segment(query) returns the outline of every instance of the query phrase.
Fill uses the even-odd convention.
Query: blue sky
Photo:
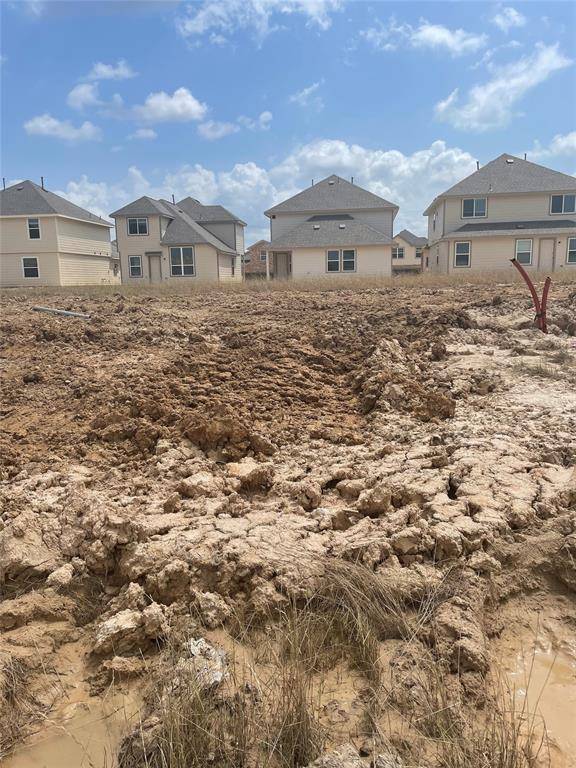
[[[102,215],[143,194],[180,197],[190,194],[206,203],[221,202],[249,222],[249,240],[266,234],[264,209],[334,171],[399,204],[398,226],[424,232],[422,212],[433,196],[502,152],[528,153],[528,158],[568,173],[576,172],[576,4],[569,2],[396,2],[347,2],[343,0],[204,0],[195,3],[32,0],[2,1],[2,174],[8,181],[45,176],[47,187]]]

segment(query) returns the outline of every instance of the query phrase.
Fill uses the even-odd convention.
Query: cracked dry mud
[[[436,766],[433,750],[415,755],[411,746],[422,705],[412,668],[420,657],[432,658],[458,688],[461,705],[479,718],[489,704],[488,685],[501,674],[517,675],[534,647],[562,654],[556,691],[574,703],[576,650],[576,285],[554,285],[548,337],[533,328],[530,304],[522,285],[504,285],[219,292],[185,295],[108,292],[46,294],[42,304],[90,312],[90,321],[35,314],[33,294],[5,295],[1,319],[3,379],[0,553],[2,600],[0,606],[0,706],[10,713],[10,728],[0,729],[0,753],[10,768],[33,766],[34,755],[54,756],[65,767],[79,765],[78,752],[67,752],[66,719],[105,703],[109,684],[130,696],[130,715],[137,711],[140,693],[169,640],[184,629],[193,638],[226,647],[225,633],[242,615],[264,628],[292,605],[313,595],[329,561],[358,564],[404,590],[407,616],[420,613],[429,593],[451,585],[417,623],[409,645],[393,635],[380,637],[384,678],[380,717],[381,756],[367,755],[355,715],[365,695],[361,676],[345,662],[329,672],[329,696],[322,709],[326,753],[313,766]],[[551,706],[547,749],[537,764],[565,768],[576,765],[571,729]],[[106,765],[101,744],[90,753],[95,768]],[[242,653],[254,652],[246,638]]]

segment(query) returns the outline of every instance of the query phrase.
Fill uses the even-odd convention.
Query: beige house
[[[439,273],[457,273],[464,270],[485,271],[507,269],[514,258],[527,269],[548,272],[576,271],[576,178],[504,153],[437,197],[423,214],[428,217],[429,270]]]
[[[392,272],[395,274],[422,272],[425,262],[425,257],[427,253],[427,238],[417,236],[408,230],[404,229],[394,236],[392,247]]]
[[[333,175],[264,212],[270,219],[271,236],[266,258],[266,275],[279,279],[348,275],[371,276],[390,276],[392,272],[391,261],[393,222],[398,210],[397,206],[353,183]]]
[[[111,251],[110,232],[111,225],[99,217],[30,181],[24,181],[0,191],[0,287],[88,285],[120,283],[119,261]]]
[[[242,281],[241,257],[244,252],[244,222],[219,205],[207,206],[188,196],[177,204],[144,196],[111,214],[115,221],[123,284],[135,285],[150,284],[180,284],[202,280],[213,280]]]

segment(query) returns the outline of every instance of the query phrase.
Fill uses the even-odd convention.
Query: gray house
[[[117,240],[122,270],[122,283],[137,285],[145,283],[158,284],[178,284],[201,280],[218,280],[237,281],[242,280],[241,257],[244,252],[244,232],[245,222],[220,205],[204,205],[194,198],[188,197],[176,203],[144,196],[111,214],[116,223]]]
[[[300,278],[354,274],[364,276],[376,275],[389,276],[392,272],[391,257],[393,222],[398,210],[398,206],[361,187],[338,176],[332,175],[266,211],[265,215],[269,217],[271,234],[266,260],[268,277],[273,275],[277,278]]]
[[[432,272],[450,273],[468,269],[476,271],[491,271],[509,268],[511,259],[517,259],[525,268],[547,272],[576,270],[576,177],[510,155],[503,154],[438,196],[423,213],[428,219],[429,267]]]
[[[421,272],[425,266],[425,257],[427,253],[427,238],[415,235],[406,228],[394,236],[392,248],[392,270],[394,274]]]

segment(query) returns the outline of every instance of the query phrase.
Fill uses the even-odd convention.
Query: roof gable
[[[397,206],[371,192],[336,175],[332,175],[311,186],[290,198],[267,210],[265,214],[270,216],[277,213],[341,211],[367,209],[397,208]]]
[[[436,199],[447,197],[459,197],[465,195],[544,193],[576,191],[576,177],[556,171],[529,161],[504,153],[439,195]]]
[[[427,245],[427,238],[417,236],[408,230],[404,229],[394,236],[394,238],[402,239],[410,245],[419,247]]]
[[[134,215],[135,216],[144,216],[153,215],[172,216],[172,212],[165,201],[161,201],[147,196],[143,196],[110,214],[111,217]]]
[[[111,225],[102,218],[58,195],[45,189],[29,180],[26,180],[0,191],[0,215],[6,216],[33,215],[59,215],[80,220],[99,225],[110,227]]]
[[[364,245],[389,245],[392,241],[390,237],[376,228],[364,222],[354,219],[343,221],[336,219],[330,219],[317,222],[309,220],[301,223],[289,231],[275,238],[270,245],[271,249],[285,248],[347,246],[352,247]]]

